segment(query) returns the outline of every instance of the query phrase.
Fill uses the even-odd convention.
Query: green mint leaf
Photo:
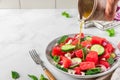
[[[111,37],[115,36],[115,32],[114,28],[110,29],[107,29],[106,31],[110,37]]]
[[[53,56],[53,60],[58,63],[60,61],[60,57],[58,56]]]
[[[65,68],[60,66],[61,65],[57,64],[56,67],[61,70],[67,72],[68,72],[68,69]]]
[[[29,77],[33,80],[38,80],[38,78],[34,75],[30,75],[28,74]]]
[[[48,79],[44,77],[45,76],[41,74],[40,79],[41,80],[48,80]]]
[[[114,58],[111,57],[107,59],[108,62],[111,66],[114,62]]]
[[[57,43],[60,44],[60,43],[64,43],[68,37],[69,36],[65,35],[63,36],[59,39]]]
[[[94,68],[89,70],[88,70],[84,73],[87,75],[91,75],[96,74],[101,72],[101,69],[99,68]]]
[[[64,17],[69,18],[71,17],[70,14],[65,11],[63,13],[62,11],[62,16],[66,16]]]
[[[63,16],[67,14],[66,13],[65,11],[63,12],[62,13]]]
[[[18,72],[14,71],[11,72],[12,76],[13,79],[18,79],[20,76]]]

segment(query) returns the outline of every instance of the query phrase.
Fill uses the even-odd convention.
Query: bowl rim
[[[69,75],[72,77],[79,78],[93,78],[103,76],[113,71],[119,66],[120,62],[120,58],[115,61],[115,62],[110,69],[107,70],[107,71],[96,74],[92,75],[79,75],[71,74],[67,72],[61,70],[56,67],[55,64],[53,64],[54,62],[51,57],[47,55],[50,53],[50,50],[48,54],[48,51],[49,47],[54,41],[56,43],[60,37],[63,37],[61,36],[60,36],[51,41],[50,42],[47,46],[45,51],[46,57],[48,61],[52,66],[53,68],[61,72],[62,73]],[[78,33],[75,33],[71,34],[64,34],[69,36],[73,36]],[[87,35],[90,36],[94,36],[91,34],[84,34],[87,36]],[[118,49],[113,43],[111,44],[116,48],[114,49]],[[53,62],[53,63],[51,62],[50,62],[49,58],[51,58],[51,59]],[[110,43],[111,43],[111,42],[110,41]],[[55,45],[55,44],[54,43],[54,45]]]

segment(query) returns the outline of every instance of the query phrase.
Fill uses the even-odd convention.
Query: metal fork
[[[32,58],[37,65],[41,65],[42,68],[46,75],[48,76],[49,80],[57,80],[55,78],[49,70],[44,66],[43,62],[37,53],[35,49],[34,49],[30,51],[29,52],[29,53]]]

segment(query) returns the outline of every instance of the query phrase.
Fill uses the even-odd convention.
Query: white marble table
[[[21,76],[19,80],[30,80],[27,74],[33,74],[37,76],[39,76],[44,73],[41,67],[36,65],[32,60],[28,52],[31,49],[36,49],[47,67],[55,76],[57,79],[58,80],[77,80],[79,79],[70,78],[72,77],[63,74],[52,68],[52,67],[45,57],[45,50],[49,42],[53,40],[55,38],[62,35],[71,33],[75,33],[79,32],[79,24],[77,16],[78,15],[77,10],[65,10],[66,11],[67,11],[74,17],[70,18],[66,18],[60,15],[63,10],[56,10],[52,9],[46,10],[30,10],[32,9],[24,10],[20,10],[12,9],[14,10],[9,9],[5,10],[3,9],[1,10],[0,11],[0,80],[12,80],[11,77],[11,71],[14,70],[20,73]],[[106,32],[102,31],[98,30],[100,29],[94,28],[84,29],[84,32],[88,34],[93,34],[108,38],[109,40],[115,44],[117,44],[120,40],[120,27],[117,27],[115,28],[116,32],[116,36],[114,37],[108,37]]]

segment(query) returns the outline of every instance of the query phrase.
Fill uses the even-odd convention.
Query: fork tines
[[[40,64],[41,62],[40,58],[35,49],[34,49],[30,51],[29,52],[32,58],[36,63],[36,64]]]

